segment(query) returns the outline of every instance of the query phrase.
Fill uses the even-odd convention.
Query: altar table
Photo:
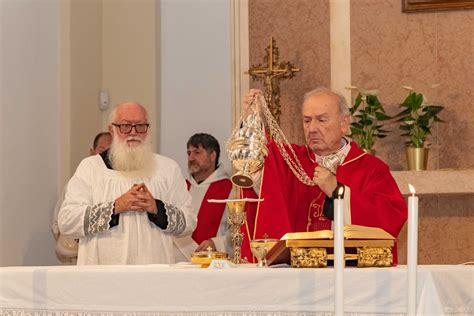
[[[258,268],[248,265],[230,269],[203,269],[182,265],[143,265],[139,266],[63,266],[41,267],[0,267],[0,316],[134,316],[181,315],[331,315],[333,311],[334,272],[333,268],[311,269],[296,269],[287,267],[269,268]],[[406,265],[392,268],[346,268],[344,274],[345,315],[406,315],[407,272]],[[474,266],[418,266],[417,315],[474,315]]]

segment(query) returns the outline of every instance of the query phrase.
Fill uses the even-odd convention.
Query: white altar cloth
[[[140,266],[65,266],[43,267],[0,267],[0,316],[99,316],[197,315],[331,315],[333,311],[334,272],[333,268],[319,269],[267,268],[261,269],[250,266],[231,269],[213,270],[161,265],[144,265]],[[406,310],[407,272],[406,265],[393,268],[346,268],[344,278],[345,309],[346,315],[404,315]],[[474,266],[419,266],[417,291],[418,299],[417,315],[474,315]]]

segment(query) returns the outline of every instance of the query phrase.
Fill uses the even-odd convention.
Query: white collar
[[[315,162],[324,167],[328,169],[335,174],[337,168],[345,159],[351,148],[350,143],[350,139],[343,137],[341,140],[341,148],[334,153],[328,155],[322,156],[315,154]]]
[[[220,180],[229,178],[229,177],[225,171],[223,165],[219,164],[217,169],[208,177],[200,183],[197,183],[195,179],[190,174],[188,180],[193,186],[195,186],[208,185],[212,183]]]

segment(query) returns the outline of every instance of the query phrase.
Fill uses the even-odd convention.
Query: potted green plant
[[[354,101],[354,105],[349,109],[352,116],[352,121],[350,125],[351,132],[351,136],[357,143],[361,149],[374,155],[375,151],[373,148],[377,138],[383,138],[387,136],[388,131],[384,130],[383,126],[380,122],[391,119],[391,117],[385,114],[384,107],[377,97],[378,91],[376,90],[363,90],[356,87],[350,87],[348,89],[357,90],[358,94]]]
[[[433,104],[429,104],[426,98],[423,94],[415,92],[413,88],[405,86],[404,88],[408,90],[408,95],[400,106],[401,110],[394,118],[400,124],[399,129],[403,131],[402,136],[407,138],[406,143],[408,167],[409,170],[426,170],[429,150],[426,138],[431,134],[431,127],[434,122],[445,122],[437,116],[445,107]]]

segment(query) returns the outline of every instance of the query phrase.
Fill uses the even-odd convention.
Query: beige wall
[[[157,60],[159,52],[157,48],[159,39],[157,29],[157,0],[141,0],[137,1],[123,0],[103,0],[102,41],[102,89],[109,92],[111,108],[118,103],[125,101],[137,101],[146,107],[149,113],[152,140],[155,145],[158,138],[157,113],[158,102],[157,95]],[[103,126],[108,125],[108,115],[103,117]]]
[[[60,4],[61,41],[60,45],[60,72],[61,76],[60,91],[61,104],[60,115],[61,119],[60,126],[60,184],[65,184],[73,173],[80,161],[88,155],[94,136],[99,132],[107,130],[110,108],[122,101],[135,100],[147,107],[152,128],[152,141],[156,144],[158,133],[156,126],[157,108],[157,61],[159,57],[156,48],[158,44],[157,0],[130,1],[126,0],[62,0]],[[109,111],[100,111],[98,95],[101,90],[109,92]]]
[[[60,39],[59,1],[30,1],[0,0],[0,36],[1,40],[0,59],[0,219],[0,266],[29,266],[54,264],[54,246],[53,237],[50,230],[53,212],[58,189],[58,142],[60,133],[58,123],[60,119],[58,111],[61,106],[58,88],[60,84],[59,51]],[[3,293],[5,289],[1,280]]]
[[[431,139],[432,146],[428,168],[474,168],[474,146],[471,140],[474,136],[474,111],[471,103],[474,98],[474,21],[474,10],[406,14],[401,12],[401,0],[351,0],[350,13],[351,70],[351,83],[359,87],[380,89],[381,100],[390,114],[397,113],[397,104],[403,100],[406,92],[400,86],[410,85],[427,94],[430,100],[439,102],[446,107],[441,116],[447,123],[435,125]],[[330,58],[329,1],[291,0],[249,0],[250,64],[262,63],[263,53],[271,34],[275,37],[282,57],[303,70],[292,79],[281,85],[283,110],[281,124],[284,131],[291,141],[303,143],[299,111],[302,94],[319,84],[330,86],[330,69],[339,62]],[[442,197],[420,197],[420,263],[458,263],[473,259],[469,256],[474,252],[474,238],[472,232],[474,225],[473,195]],[[377,155],[388,163],[393,170],[404,170],[406,165],[403,140],[396,126],[390,126],[391,134],[376,144]],[[400,257],[402,264],[406,259],[406,230],[400,234]],[[441,87],[434,91],[429,88],[434,83],[442,83]]]
[[[299,116],[302,97],[304,93],[319,85],[329,86],[331,82],[330,71],[330,40],[329,17],[329,0],[249,0],[249,32],[250,54],[250,65],[263,64],[263,60],[265,49],[269,44],[271,35],[275,38],[280,54],[280,61],[291,61],[295,67],[303,69],[293,79],[283,81],[280,86],[281,92],[280,102],[282,106],[281,125],[290,142],[302,143],[304,139],[301,122]],[[251,87],[261,87],[261,84],[251,81]]]
[[[74,172],[79,162],[89,154],[89,150],[92,146],[92,140],[97,133],[103,130],[101,112],[98,107],[98,93],[101,87],[102,65],[102,55],[101,46],[102,36],[101,32],[102,10],[101,0],[82,1],[78,0],[62,0],[60,4],[60,79],[59,92],[60,96],[59,123],[60,132],[59,136],[60,140],[60,169],[59,176],[60,190],[65,185]]]
[[[101,33],[102,7],[100,1],[88,1],[72,0],[70,7],[70,126],[70,141],[71,163],[70,167],[71,175],[75,170],[79,162],[85,157],[89,155],[89,150],[92,146],[92,141],[95,135],[102,130],[101,121],[101,112],[98,107],[98,95],[101,85],[102,50],[101,47],[102,38]]]

